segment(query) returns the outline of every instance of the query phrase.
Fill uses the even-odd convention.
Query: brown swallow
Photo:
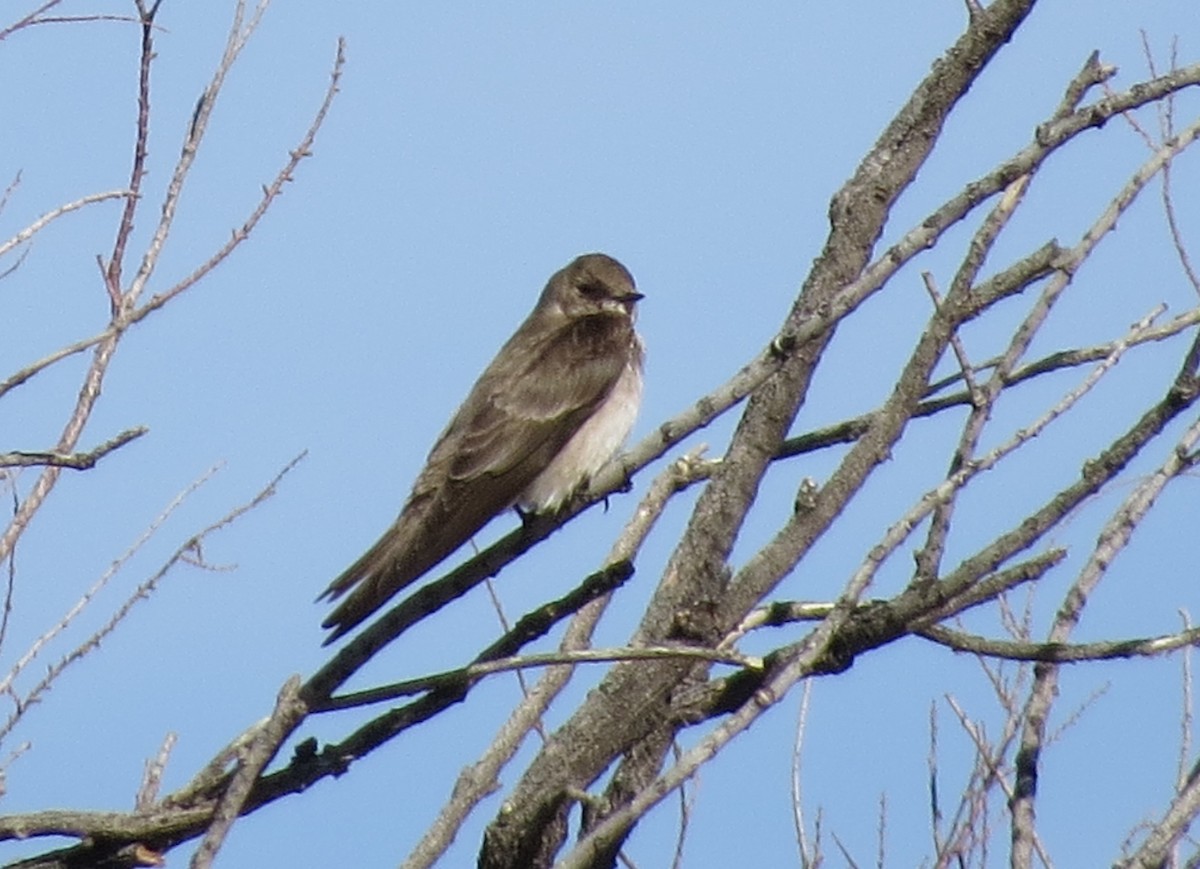
[[[580,256],[551,277],[530,314],[490,363],[433,447],[397,520],[360,559],[334,580],[320,598],[332,600],[350,592],[322,624],[333,631],[326,644],[346,634],[397,594],[454,552],[494,517],[514,505],[525,513],[554,512],[619,450],[632,426],[642,397],[643,345],[634,328],[636,302],[642,298],[629,271],[614,258],[596,252]]]

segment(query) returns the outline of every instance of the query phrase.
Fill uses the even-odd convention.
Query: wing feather
[[[626,364],[627,350],[634,337],[629,319],[611,315],[596,315],[572,320],[520,352],[500,354],[482,377],[430,455],[430,479],[442,478],[431,466],[447,462],[450,481],[468,481],[483,475],[513,478],[510,494],[513,499],[539,473],[611,391]]]

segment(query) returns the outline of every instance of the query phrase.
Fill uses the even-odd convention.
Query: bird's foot
[[[537,518],[538,514],[533,511],[527,511],[523,509],[517,504],[512,507],[520,519],[523,530],[528,530]]]

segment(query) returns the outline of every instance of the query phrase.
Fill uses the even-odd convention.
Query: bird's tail
[[[345,593],[350,593],[323,622],[323,626],[333,631],[325,641],[326,645],[345,635],[370,616],[396,594],[416,581],[454,552],[506,505],[497,497],[465,497],[461,491],[442,487],[434,491],[415,494],[410,498],[397,521],[364,555],[333,581],[319,599],[335,600]],[[456,509],[449,509],[447,504],[457,504]]]
[[[322,627],[333,630],[323,644],[328,645],[352,630],[378,609],[391,597],[417,579],[424,570],[416,569],[404,555],[396,552],[396,539],[388,532],[360,558],[333,581],[317,600],[333,601],[350,591],[349,596],[339,604],[322,623]]]

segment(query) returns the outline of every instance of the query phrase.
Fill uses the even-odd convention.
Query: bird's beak
[[[635,303],[644,298],[643,294],[634,291],[630,291],[620,297],[617,301],[620,308],[624,313],[632,318],[634,315],[634,307]]]

